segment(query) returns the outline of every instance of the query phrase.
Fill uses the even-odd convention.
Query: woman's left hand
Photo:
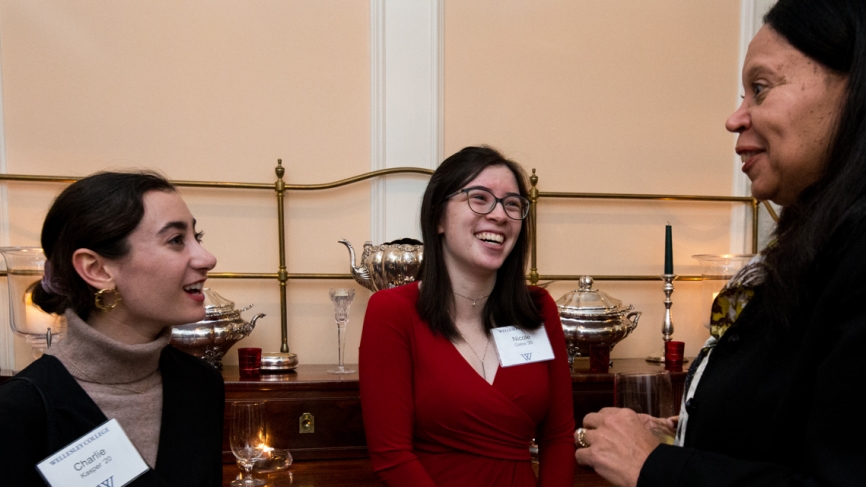
[[[585,416],[583,422],[584,431],[579,430],[574,434],[578,448],[574,456],[580,465],[593,468],[597,473],[616,486],[635,487],[642,467],[648,456],[661,442],[654,436],[646,420],[630,409],[612,408],[605,408],[596,413],[591,413]],[[580,445],[581,438],[586,446]]]

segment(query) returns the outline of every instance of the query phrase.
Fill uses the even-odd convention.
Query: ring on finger
[[[576,435],[577,443],[581,448],[585,448],[591,446],[586,442],[585,435],[587,430],[582,427],[577,429]]]

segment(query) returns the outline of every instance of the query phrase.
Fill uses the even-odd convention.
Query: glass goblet
[[[657,418],[664,419],[673,415],[673,396],[671,379],[668,371],[660,371],[645,373],[617,373],[614,378],[614,406],[631,409],[639,414],[645,414]],[[655,424],[648,425],[653,433],[662,443],[673,444],[674,437],[670,431]]]
[[[264,481],[252,478],[252,469],[256,462],[262,455],[266,446],[265,441],[264,402],[236,402],[231,404],[230,446],[239,466],[245,474],[244,479],[236,479],[229,484],[235,487],[256,487],[264,485]]]
[[[329,289],[330,298],[334,305],[335,319],[337,325],[338,339],[338,368],[326,371],[331,374],[351,374],[356,371],[345,368],[344,363],[345,342],[346,336],[346,329],[348,321],[348,314],[354,295],[354,289],[342,288]]]

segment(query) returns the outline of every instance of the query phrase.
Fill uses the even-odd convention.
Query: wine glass
[[[644,373],[616,373],[614,380],[614,406],[631,409],[640,414],[644,414],[657,418],[667,418],[673,415],[673,396],[671,379],[668,371],[659,371]],[[673,444],[674,439],[672,432],[658,424],[649,424],[650,430],[662,443]]]
[[[355,372],[354,370],[346,369],[344,365],[345,337],[348,320],[348,314],[354,295],[354,289],[342,288],[334,288],[329,290],[330,298],[334,305],[335,319],[337,324],[338,338],[338,368],[326,371],[331,374],[350,374]]]
[[[252,487],[265,485],[264,481],[252,478],[252,470],[255,463],[263,454],[265,447],[264,402],[236,402],[231,405],[230,446],[239,466],[246,474],[244,478],[232,481],[230,485],[237,487]]]

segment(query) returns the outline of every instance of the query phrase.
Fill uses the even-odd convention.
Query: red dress
[[[359,363],[362,410],[373,470],[386,485],[418,487],[435,486],[572,486],[574,471],[573,415],[571,377],[567,361],[564,336],[554,301],[544,289],[531,288],[545,320],[544,324],[555,354],[555,360],[498,369],[492,386],[475,371],[449,340],[433,334],[417,314],[415,306],[419,296],[418,283],[375,292],[368,304],[361,338]],[[530,461],[529,445],[534,437],[539,446],[539,478],[537,482]]]

